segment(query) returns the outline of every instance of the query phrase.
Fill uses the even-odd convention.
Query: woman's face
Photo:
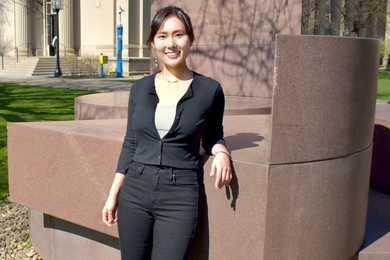
[[[181,67],[186,65],[185,61],[189,54],[192,43],[189,36],[187,35],[185,26],[181,20],[175,16],[171,16],[164,22],[159,30],[156,34],[152,43],[151,44],[156,51],[158,59],[163,62],[166,67],[177,68]]]

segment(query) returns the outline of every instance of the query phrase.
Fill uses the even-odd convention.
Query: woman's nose
[[[169,48],[174,48],[176,46],[174,42],[174,39],[170,37],[169,39],[168,37],[167,46]]]

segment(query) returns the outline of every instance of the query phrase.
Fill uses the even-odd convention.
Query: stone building
[[[35,2],[30,0],[3,0],[0,9],[0,52],[13,56],[17,47],[20,55],[28,53],[34,56],[54,56],[54,49],[52,45],[53,38],[59,34],[61,54],[96,55],[103,53],[113,59],[116,55],[117,44],[116,28],[119,22],[119,14],[118,10],[120,6],[125,10],[121,15],[121,22],[124,26],[122,55],[125,63],[128,56],[132,61],[146,61],[150,55],[149,50],[145,44],[149,30],[151,4],[152,0],[116,0],[112,1],[64,0],[64,7],[59,13],[59,32],[56,31],[56,13],[52,11],[50,0],[42,0],[43,5],[33,9],[28,3]],[[334,35],[347,36],[351,35],[378,38],[385,38],[386,17],[376,14],[374,18],[366,22],[357,32],[352,21],[359,18],[354,15],[358,12],[351,7],[352,0],[302,0],[302,34]],[[386,13],[385,0],[379,8],[382,13]],[[364,21],[364,10],[360,19]]]
[[[57,33],[57,19],[56,14],[52,9],[51,0],[44,0],[42,5],[34,9],[31,5],[31,1],[25,0],[4,0],[2,4],[0,15],[0,52],[6,56],[15,55],[17,47],[19,55],[46,56],[54,56],[55,54],[52,42],[55,36],[59,35],[60,56],[67,55],[98,55],[102,53],[115,60],[117,45],[117,28],[120,18],[123,25],[123,48],[122,55],[124,63],[124,71],[127,68],[125,62],[131,59],[149,62],[149,50],[145,44],[149,32],[151,0],[118,0],[108,1],[98,0],[94,1],[82,0],[64,0],[63,9],[59,11],[58,24],[59,29]],[[119,18],[119,6],[124,10]]]

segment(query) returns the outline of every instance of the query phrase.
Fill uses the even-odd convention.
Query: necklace
[[[168,82],[169,83],[175,83],[179,82],[179,79],[173,80],[168,80],[162,71],[160,73],[164,80]],[[190,71],[186,73],[183,77],[184,78],[192,72]]]

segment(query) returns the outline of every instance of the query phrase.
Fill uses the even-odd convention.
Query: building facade
[[[100,0],[96,1],[80,0],[64,0],[63,9],[59,11],[58,24],[58,32],[56,12],[52,10],[51,1],[44,0],[42,5],[35,9],[31,8],[31,0],[4,0],[8,3],[2,7],[0,30],[0,52],[5,55],[13,56],[17,47],[20,56],[24,52],[34,56],[55,56],[54,49],[52,43],[55,36],[59,38],[60,53],[69,55],[73,54],[80,55],[99,55],[103,53],[111,58],[116,56],[117,44],[117,27],[119,23],[123,23],[123,46],[122,57],[144,58],[149,56],[149,50],[145,43],[149,33],[151,0],[114,0],[106,1]],[[125,10],[119,14],[119,7]]]

